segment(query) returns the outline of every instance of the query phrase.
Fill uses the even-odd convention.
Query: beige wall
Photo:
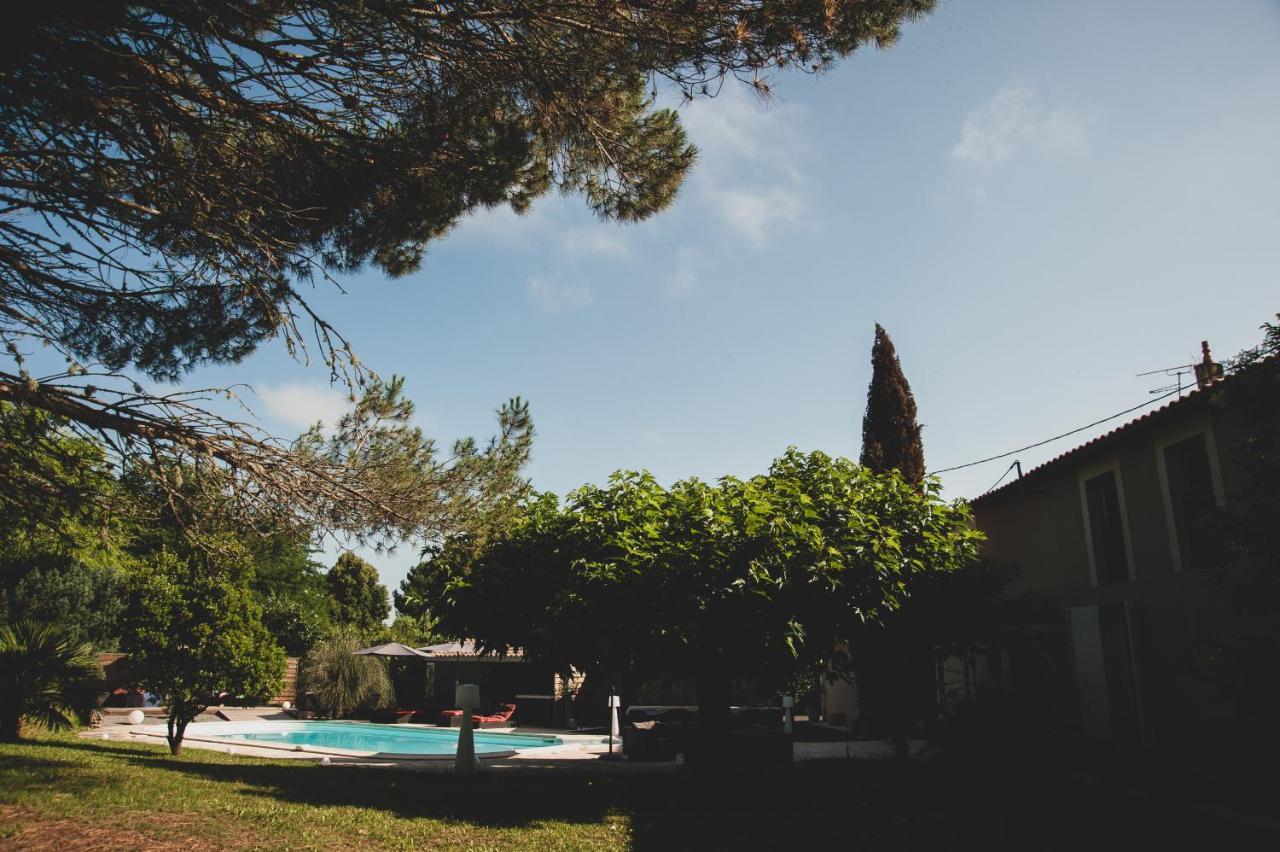
[[[1205,671],[1205,662],[1221,632],[1230,627],[1230,611],[1222,589],[1204,572],[1178,570],[1158,452],[1164,445],[1198,431],[1206,433],[1212,468],[1222,492],[1228,496],[1239,482],[1240,473],[1231,462],[1230,453],[1244,426],[1231,411],[1191,400],[1062,461],[974,505],[975,524],[986,533],[985,556],[1019,564],[1024,574],[1011,592],[1034,591],[1065,613],[1065,608],[1127,601],[1134,618],[1132,626],[1139,695],[1149,743],[1181,743],[1199,736],[1207,721],[1219,717],[1223,710]],[[1132,576],[1128,582],[1097,586],[1091,573],[1081,480],[1109,467],[1118,470],[1127,527]]]

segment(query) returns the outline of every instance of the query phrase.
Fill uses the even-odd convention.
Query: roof
[[[988,502],[999,496],[1018,493],[1030,478],[1041,476],[1047,471],[1060,467],[1069,462],[1082,460],[1093,454],[1102,450],[1104,446],[1174,416],[1174,412],[1183,413],[1202,408],[1214,393],[1231,381],[1232,376],[1228,375],[1204,389],[1194,389],[1189,393],[1063,453],[1025,472],[1021,477],[970,500],[970,505],[977,506]]]
[[[522,661],[523,657],[519,651],[515,650],[504,656],[491,653],[481,653],[473,640],[467,640],[463,642],[451,642],[421,647],[417,649],[434,659],[468,660],[477,659],[491,661],[504,661],[515,662]]]

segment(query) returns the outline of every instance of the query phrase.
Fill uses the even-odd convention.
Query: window
[[[1129,581],[1129,567],[1115,471],[1107,471],[1087,479],[1084,484],[1093,557],[1098,586]]]
[[[1175,542],[1182,570],[1192,570],[1205,567],[1209,554],[1209,543],[1204,524],[1216,505],[1215,492],[1205,437],[1202,432],[1167,446],[1162,449]]]

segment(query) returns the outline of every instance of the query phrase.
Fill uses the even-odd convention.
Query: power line
[[[975,461],[939,470],[929,471],[930,476],[968,468],[998,460],[1039,447],[1078,433],[1134,412],[1175,395],[1181,393],[1181,388],[1145,401],[1133,407],[1061,434],[1020,448]]]

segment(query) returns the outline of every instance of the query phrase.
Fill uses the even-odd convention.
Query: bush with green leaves
[[[323,716],[340,718],[361,710],[389,707],[393,700],[393,689],[385,661],[379,657],[353,654],[365,644],[359,633],[349,630],[343,630],[316,644],[304,658],[299,674],[299,692],[304,696],[307,708]]]
[[[102,668],[89,645],[69,638],[64,630],[50,622],[22,621],[17,623],[0,626],[0,740],[13,741],[19,739],[24,719],[51,729],[59,729],[73,726],[94,707],[96,692],[102,680]]]
[[[179,754],[187,725],[209,706],[229,696],[266,700],[280,689],[286,657],[262,624],[262,612],[245,582],[250,570],[242,551],[237,555],[233,542],[225,542],[218,559],[206,554],[192,554],[184,559],[165,549],[149,558],[132,576],[122,644],[129,657],[129,669],[141,687],[162,697],[167,707],[168,739],[172,753]]]

